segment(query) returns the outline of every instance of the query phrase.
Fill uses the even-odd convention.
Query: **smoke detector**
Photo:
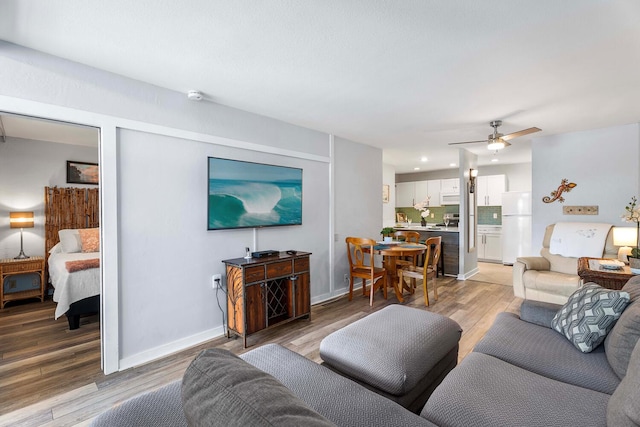
[[[194,101],[200,101],[203,99],[203,95],[200,91],[194,90],[190,90],[187,94],[188,99]]]

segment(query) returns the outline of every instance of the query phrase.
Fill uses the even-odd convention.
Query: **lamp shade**
[[[10,212],[10,228],[34,228],[34,212]]]
[[[637,242],[637,229],[634,227],[613,227],[613,242],[615,246],[636,246]]]

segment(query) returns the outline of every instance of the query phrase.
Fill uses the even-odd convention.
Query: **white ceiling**
[[[8,140],[11,138],[19,138],[68,144],[92,147],[98,147],[99,139],[99,129],[91,127],[72,124],[49,120],[37,119],[22,116],[3,114],[0,117],[0,137],[5,136]]]
[[[534,126],[544,131],[510,141],[514,144],[496,155],[502,163],[530,161],[530,138],[559,133],[639,122],[640,114],[640,1],[636,0],[394,0],[282,0],[278,1],[166,0],[3,0],[0,4],[0,39],[177,91],[201,90],[208,100],[383,148],[385,162],[394,165],[397,172],[442,169],[458,159],[458,152],[446,143],[487,138],[490,120],[503,119],[503,134]],[[494,155],[481,144],[465,146],[480,155],[479,165],[488,164]]]

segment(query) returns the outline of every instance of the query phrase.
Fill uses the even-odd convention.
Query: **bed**
[[[81,315],[99,313],[100,305],[101,274],[100,274],[98,189],[45,187],[45,243],[47,259],[46,266],[48,281],[54,289],[53,299],[56,303],[55,318],[66,315],[70,330],[78,329]]]

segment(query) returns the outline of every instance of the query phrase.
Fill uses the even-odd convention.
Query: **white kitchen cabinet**
[[[502,262],[502,241],[501,230],[497,227],[488,227],[478,226],[478,240],[477,244],[478,256],[478,260],[482,261],[497,262]]]
[[[441,190],[440,188],[441,193],[459,193],[460,191],[460,179],[458,178],[452,178],[450,179],[444,179],[440,180],[441,184]]]
[[[414,204],[415,194],[415,182],[403,182],[396,184],[396,207],[412,207],[415,203]]]
[[[502,206],[502,195],[506,190],[506,175],[489,175],[487,176],[478,176],[476,180],[477,206]]]
[[[419,181],[415,182],[415,193],[414,197],[415,203],[419,203],[424,201],[427,199],[428,195],[428,181]]]
[[[427,193],[430,198],[430,207],[435,207],[440,206],[441,181],[442,180],[428,180],[427,183]]]
[[[396,184],[396,207],[412,207],[416,204],[425,201],[429,196],[429,206],[431,207],[440,205],[439,201],[440,197],[440,180],[431,180],[427,181],[405,182]]]

